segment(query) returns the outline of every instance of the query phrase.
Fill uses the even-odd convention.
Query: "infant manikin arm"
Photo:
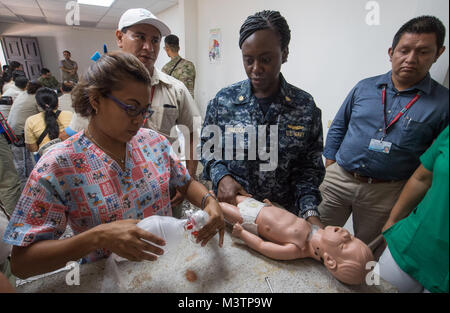
[[[271,242],[265,241],[261,238],[249,232],[244,229],[242,229],[239,236],[249,247],[262,254],[270,258],[277,260],[291,260],[301,258],[301,251],[296,245],[291,243],[287,243],[282,245]],[[238,224],[235,224],[235,227],[243,227]]]

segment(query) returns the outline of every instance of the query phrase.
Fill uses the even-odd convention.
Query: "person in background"
[[[68,111],[58,111],[58,98],[56,94],[53,90],[43,86],[42,88],[38,89],[35,96],[38,105],[42,108],[43,112],[39,113],[28,118],[25,123],[25,142],[27,149],[31,152],[36,152],[44,145],[50,141],[59,138],[60,132],[64,130],[64,128],[68,126],[72,118],[72,112]]]
[[[75,112],[72,103],[72,95],[71,95],[73,88],[74,84],[71,82],[63,82],[61,89],[62,95],[59,99],[59,109],[64,110],[70,111],[73,113],[71,122],[64,130],[60,135],[60,139],[64,140],[87,128],[89,122],[88,118],[81,116]]]
[[[18,76],[26,76],[24,75],[25,74],[21,75],[23,73],[23,69],[22,64],[16,61],[11,61],[9,65],[8,64],[7,69],[3,74],[4,85],[3,88],[3,93],[5,93],[9,88],[14,86],[14,79]]]
[[[323,143],[321,111],[316,105],[311,95],[287,82],[281,72],[281,67],[288,59],[291,34],[287,21],[279,12],[265,10],[248,17],[240,29],[239,46],[242,50],[243,66],[249,78],[222,89],[208,105],[201,136],[203,173],[206,179],[211,180],[219,201],[236,205],[236,195],[252,196],[257,200],[271,199],[273,203],[308,221],[321,227],[317,206],[321,200],[319,186],[325,173],[322,158]],[[235,140],[240,146],[233,152],[235,144],[218,147],[208,143],[213,137],[208,129],[210,124],[221,129],[221,142]],[[252,156],[252,149],[262,137],[264,147],[257,146],[259,153]],[[249,134],[242,140],[237,139],[238,135],[245,135],[247,127],[255,130],[254,136]],[[271,152],[268,157],[260,154],[262,150]],[[274,132],[270,126],[276,126],[278,131]],[[261,126],[267,126],[264,131],[259,130]],[[243,152],[238,155],[238,148]]]
[[[71,52],[67,50],[63,51],[64,59],[60,61],[60,68],[62,72],[62,81],[71,81],[75,83],[79,82],[78,81],[78,73],[77,75],[78,67],[77,62],[71,60]]]
[[[354,232],[356,237],[369,244],[379,235],[403,187],[420,163],[419,158],[449,123],[449,90],[431,78],[429,71],[444,51],[445,26],[434,16],[420,16],[405,23],[394,36],[392,45],[388,52],[392,65],[392,70],[382,75],[365,79],[360,82],[352,89],[342,105],[329,129],[323,155],[326,159],[326,174],[321,189],[323,200],[319,207],[322,222],[326,225],[343,226],[352,213]],[[379,257],[380,251],[374,251],[375,257]]]
[[[74,86],[74,83],[70,81],[66,81],[62,83],[60,90],[62,94],[59,98],[59,110],[70,111],[74,113],[74,110],[72,104],[71,92]]]
[[[387,247],[380,258],[379,263],[380,276],[395,286],[401,292],[428,292],[449,293],[449,287],[449,135],[449,128],[448,125],[432,145],[420,158],[421,163],[403,189],[383,229],[383,235],[387,243]]]
[[[3,205],[7,214],[11,215],[19,199],[22,189],[19,177],[17,173],[16,169],[14,165],[14,157],[4,133],[1,124],[0,126],[0,201]]]
[[[24,93],[27,87],[28,83],[28,79],[24,76],[17,76],[14,82],[14,86],[10,87],[7,91],[6,90],[2,96],[3,97],[11,97],[13,102],[13,103],[20,94]],[[9,119],[8,118],[12,105],[0,105],[0,111],[3,115],[5,119]]]
[[[179,44],[179,38],[175,35],[171,34],[171,35],[166,36],[164,40],[165,44],[164,48],[167,54],[171,59],[162,69],[162,73],[163,72],[179,80],[184,83],[193,98],[194,98],[194,92],[196,73],[195,67],[193,63],[187,60],[182,58],[179,54],[180,47]]]
[[[43,109],[38,106],[35,95],[38,89],[42,87],[37,81],[28,82],[26,92],[20,93],[12,105],[8,118],[8,123],[16,136],[24,141],[24,136],[25,122],[29,117],[40,113]],[[26,181],[34,166],[34,164],[32,156],[26,147],[18,147],[14,145],[11,145],[11,149],[14,155],[14,163],[20,178],[23,185],[25,185]]]
[[[16,61],[11,61],[8,67],[8,71],[6,73],[9,78],[12,79],[12,83],[10,80],[10,85],[6,86],[6,89],[14,85],[14,81],[16,77],[21,76],[25,76],[25,73],[24,73],[22,64]]]
[[[8,65],[4,65],[0,68],[2,69],[0,75],[1,73],[2,78],[9,70],[9,66]]]
[[[14,84],[13,80],[12,82],[12,77],[8,71],[4,71],[1,78],[1,83],[0,94],[3,94],[8,88]]]
[[[42,86],[55,90],[57,90],[59,87],[59,83],[55,77],[51,74],[50,70],[46,68],[42,68],[41,71],[41,75],[37,80]]]
[[[1,70],[0,73],[0,96],[2,95],[3,91],[3,86],[5,83],[5,78],[7,74],[6,71],[8,70],[8,66],[7,65],[3,65]]]

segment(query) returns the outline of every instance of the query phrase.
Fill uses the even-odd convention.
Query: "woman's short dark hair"
[[[56,113],[54,112],[58,107],[58,98],[56,93],[51,89],[46,87],[42,87],[37,90],[35,97],[38,105],[43,109],[45,113],[44,118],[45,123],[49,130],[48,135],[51,140],[58,138],[59,134],[59,126],[57,120]]]
[[[14,71],[21,66],[21,63],[20,63],[16,61],[11,61],[9,65],[9,71],[12,72]]]
[[[10,72],[9,71],[5,71],[2,76],[2,79],[4,83],[7,83],[11,81],[12,80],[12,76]]]
[[[124,82],[131,79],[135,81],[150,85],[151,77],[148,71],[138,58],[131,54],[119,51],[116,51],[105,54],[96,62],[91,65],[86,73],[82,77],[75,87],[72,92],[72,103],[76,113],[84,117],[92,116],[93,108],[90,102],[90,95],[95,98],[102,97],[106,97],[113,89],[120,90]]]
[[[240,31],[239,46],[241,49],[245,40],[257,31],[267,29],[272,29],[278,33],[280,37],[281,51],[288,47],[290,42],[291,36],[291,32],[288,25],[286,20],[278,11],[274,11],[264,10],[265,11],[258,12],[253,15],[249,16],[241,27]]]
[[[30,81],[27,86],[27,93],[30,94],[36,94],[37,90],[43,86],[37,81],[35,80],[32,81]]]
[[[14,80],[15,86],[21,89],[23,89],[27,87],[28,81],[29,81],[27,77],[23,76],[19,75],[21,76],[17,76]]]
[[[175,35],[171,34],[167,36],[166,36],[164,40],[165,44],[167,44],[171,48],[175,50],[179,49],[179,38]]]
[[[42,68],[40,72],[42,74],[40,75],[44,75],[51,72],[50,71],[50,70],[46,68]]]
[[[395,50],[395,48],[398,44],[403,34],[408,33],[420,34],[427,33],[434,33],[436,37],[436,41],[438,52],[443,46],[444,41],[446,32],[445,27],[441,21],[437,18],[433,16],[428,16],[424,15],[412,19],[405,23],[397,32],[394,37],[392,45],[392,49]]]

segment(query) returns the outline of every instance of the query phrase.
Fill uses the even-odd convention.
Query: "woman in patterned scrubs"
[[[80,259],[84,262],[90,262],[106,257],[113,252],[132,261],[155,260],[164,251],[152,244],[165,245],[162,239],[135,226],[140,219],[153,215],[173,215],[170,203],[169,186],[175,186],[190,201],[198,207],[202,206],[211,218],[199,233],[197,241],[204,245],[219,231],[219,246],[223,244],[224,224],[222,212],[217,202],[203,185],[191,179],[186,169],[178,159],[167,139],[155,132],[141,127],[150,114],[150,74],[135,56],[121,52],[113,52],[105,55],[91,66],[73,92],[73,105],[77,114],[91,119],[87,129],[56,145],[39,160],[28,180],[2,240],[14,246],[11,261],[12,272],[21,279],[63,268],[67,262]],[[75,236],[62,240],[58,240],[65,231],[68,223]]]

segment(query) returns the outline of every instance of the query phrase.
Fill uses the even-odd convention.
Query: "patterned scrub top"
[[[141,219],[153,215],[172,216],[172,211],[170,202],[169,185],[182,188],[190,179],[188,172],[176,155],[167,139],[152,130],[142,128],[127,144],[125,171],[112,159],[86,137],[83,131],[57,145],[40,159],[30,176],[3,237],[6,243],[18,246],[27,246],[36,241],[58,239],[65,231],[68,222],[75,235],[101,224],[126,219]],[[91,262],[108,256],[111,252],[101,249],[92,252],[83,261]]]

